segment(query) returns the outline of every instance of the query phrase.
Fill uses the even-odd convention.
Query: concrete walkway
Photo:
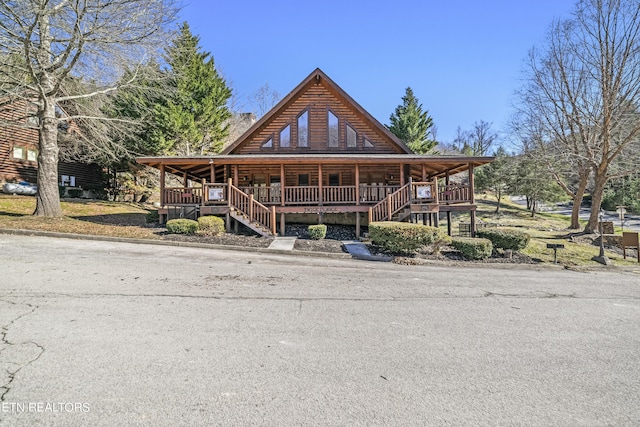
[[[275,237],[268,247],[268,249],[285,250],[293,250],[296,241],[296,237],[283,236],[285,237]]]

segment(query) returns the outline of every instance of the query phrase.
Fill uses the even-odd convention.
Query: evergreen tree
[[[422,106],[414,95],[411,88],[407,86],[405,95],[402,99],[403,103],[397,106],[394,113],[390,117],[390,125],[386,127],[400,139],[414,152],[418,154],[425,154],[431,152],[438,143],[432,137],[433,119],[428,115],[428,111],[423,111]]]
[[[166,103],[156,104],[154,111],[159,131],[155,137],[161,139],[158,144],[170,147],[166,152],[190,155],[196,154],[201,155],[219,152],[228,133],[228,121],[231,117],[227,102],[232,94],[224,79],[217,72],[214,61],[209,52],[202,52],[199,46],[199,37],[193,35],[186,21],[182,26],[178,35],[167,49],[165,58],[171,78],[171,85],[175,90]]]

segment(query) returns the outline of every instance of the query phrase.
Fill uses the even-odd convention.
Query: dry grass
[[[36,217],[31,215],[35,208],[35,198],[26,196],[13,196],[0,194],[0,228],[52,231],[58,232],[133,238],[158,239],[157,230],[146,225],[146,215],[148,211],[142,206],[128,203],[119,203],[102,201],[70,200],[62,202],[63,218],[56,219]],[[496,199],[489,195],[480,195],[476,201],[478,205],[477,218],[484,222],[495,223],[504,228],[513,228],[527,232],[532,236],[530,243],[523,253],[543,263],[553,263],[553,250],[546,248],[547,243],[562,243],[566,248],[558,251],[558,262],[568,267],[599,266],[591,258],[599,253],[599,248],[585,241],[589,239],[578,239],[571,241],[568,237],[572,231],[568,229],[570,223],[568,217],[555,214],[539,213],[533,219],[526,210],[507,199],[503,199],[500,214],[495,214]],[[639,266],[632,259],[623,260],[622,254],[606,250],[606,255],[617,265]],[[455,236],[459,222],[468,222],[470,216],[463,214],[454,216],[453,227]]]
[[[531,237],[530,243],[522,252],[530,257],[545,263],[553,263],[554,258],[553,249],[547,249],[547,243],[562,244],[566,247],[558,250],[558,263],[569,267],[592,266],[600,265],[590,259],[599,254],[599,247],[589,243],[587,239],[582,239],[578,236],[574,240],[570,239],[570,234],[579,234],[577,230],[569,230],[570,218],[563,215],[541,212],[532,217],[529,211],[518,205],[507,198],[502,198],[500,212],[495,214],[496,202],[495,196],[490,195],[481,195],[476,200],[478,207],[477,216],[481,221],[498,224],[502,228],[512,228],[527,232]],[[637,262],[623,259],[622,255],[614,251],[605,250],[605,255],[617,265],[638,266]]]
[[[36,217],[32,215],[35,209],[35,198],[27,196],[0,195],[0,228],[34,230],[133,238],[158,239],[152,228],[146,227],[146,218],[147,210],[142,207],[132,204],[90,200],[66,201],[61,202],[62,209],[65,216],[61,218],[48,218]]]

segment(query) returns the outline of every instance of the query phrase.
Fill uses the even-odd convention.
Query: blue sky
[[[576,0],[492,0],[486,1],[438,0],[353,1],[225,0],[186,0],[179,18],[189,23],[193,33],[201,37],[201,48],[212,53],[217,66],[236,92],[242,110],[251,110],[250,95],[266,84],[284,96],[318,66],[384,125],[389,123],[389,118],[409,85],[436,123],[438,140],[451,143],[458,127],[471,130],[474,122],[482,120],[492,123],[492,130],[501,131],[510,116],[514,92],[521,84],[524,61],[530,48],[542,43],[552,19],[569,16]]]

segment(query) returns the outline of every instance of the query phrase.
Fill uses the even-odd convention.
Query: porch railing
[[[248,195],[253,195],[254,200],[264,205],[280,205],[284,196],[285,205],[295,205],[316,204],[320,202],[320,189],[316,186],[307,186],[285,187],[284,191],[280,186],[267,186],[261,187],[254,186],[250,187],[234,187]],[[354,186],[326,186],[322,188],[322,204],[354,204],[358,195],[360,204],[375,204],[387,200],[388,196],[396,193],[402,187],[395,185],[367,185],[361,184],[358,188]],[[163,194],[163,205],[227,205],[229,196],[228,191],[228,184],[216,183],[209,183],[202,187],[177,187],[165,188]],[[435,182],[413,182],[411,189],[411,199],[421,201],[434,200],[438,203],[450,204],[471,202],[471,195],[469,186],[465,184],[438,185],[437,190],[437,199]],[[376,210],[383,209],[377,206]],[[396,195],[392,200],[400,196]]]
[[[322,200],[324,204],[352,204],[356,202],[356,186],[328,186],[322,188]]]
[[[203,191],[202,187],[189,187],[187,188],[179,187],[164,188],[163,199],[164,205],[198,205],[202,204],[203,198]]]
[[[284,192],[285,204],[291,205],[314,204],[319,203],[319,187],[315,186],[296,186],[294,187],[285,187]]]
[[[447,185],[442,185],[438,187],[438,198],[440,203],[467,203],[471,202],[471,195],[469,185],[459,184],[451,184]]]
[[[245,186],[241,187],[236,187],[246,193],[254,195],[254,199],[264,204],[280,204],[281,200],[281,188],[278,186]]]

